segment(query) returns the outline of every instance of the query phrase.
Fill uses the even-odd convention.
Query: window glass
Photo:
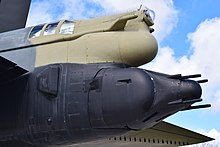
[[[75,23],[71,21],[65,21],[62,25],[60,29],[60,32],[58,33],[63,34],[73,34]]]
[[[54,23],[48,24],[44,32],[44,35],[50,35],[55,34],[57,26],[58,26],[58,22]]]
[[[40,26],[35,26],[32,30],[30,34],[29,38],[34,38],[39,37],[42,29],[44,25],[38,25]]]

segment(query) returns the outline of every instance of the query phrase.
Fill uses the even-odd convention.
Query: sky
[[[155,11],[156,15],[155,23],[154,27],[155,31],[153,34],[157,39],[159,44],[159,51],[157,57],[152,62],[141,67],[149,70],[153,70],[170,74],[181,74],[185,75],[201,73],[203,77],[209,79],[208,83],[202,85],[203,91],[202,98],[205,100],[201,103],[209,103],[213,105],[210,109],[195,110],[184,112],[179,112],[165,120],[169,122],[208,135],[217,139],[214,143],[220,145],[220,67],[219,69],[220,61],[220,1],[218,0],[137,0],[125,0],[121,1],[117,0],[38,0],[32,0],[31,8],[28,19],[27,26],[31,26],[48,22],[53,22],[62,19],[87,19],[95,17],[129,11],[138,9],[142,4]]]

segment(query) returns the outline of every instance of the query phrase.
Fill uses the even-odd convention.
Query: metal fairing
[[[147,83],[139,85],[139,82],[135,80],[140,78],[144,80],[146,75],[142,70],[128,68],[118,68],[124,65],[104,65],[98,64],[88,65],[66,64],[57,64],[38,68],[30,75],[26,99],[27,104],[23,114],[25,119],[19,124],[26,124],[26,126],[19,137],[23,139],[25,135],[26,137],[25,141],[42,145],[55,145],[69,143],[74,143],[89,141],[95,139],[110,137],[116,134],[121,134],[130,130],[126,127],[128,122],[132,122],[137,120],[141,121],[143,115],[152,103],[152,91],[146,92],[143,88],[142,93],[140,90],[142,86],[147,86]],[[143,103],[148,93],[149,95],[149,103]],[[138,91],[137,99],[133,98],[137,96],[133,92],[139,89],[140,93]],[[134,85],[127,87],[128,83],[134,81]],[[114,119],[117,114],[122,119]],[[129,72],[126,78],[123,73]],[[129,97],[128,93],[127,93],[130,88],[131,92]],[[148,79],[151,83],[149,76],[145,82],[148,82]],[[132,115],[125,117],[128,113]],[[140,106],[146,109],[139,109]],[[117,100],[117,106],[115,103]]]
[[[201,97],[201,88],[192,81],[182,81],[175,79],[170,79],[168,75],[161,74],[127,66],[123,64],[73,64],[67,63],[65,64],[57,64],[49,65],[37,68],[32,72],[12,81],[8,84],[0,87],[3,91],[3,97],[7,97],[1,104],[1,113],[4,121],[0,121],[0,139],[1,143],[13,142],[26,143],[31,145],[47,146],[60,145],[90,141],[114,136],[123,134],[131,130],[138,130],[151,127],[160,122],[160,120],[190,105],[169,105],[168,102],[185,97],[183,83],[193,84],[192,99]],[[8,90],[17,89],[12,93]],[[167,89],[167,88],[171,89],[170,93]]]

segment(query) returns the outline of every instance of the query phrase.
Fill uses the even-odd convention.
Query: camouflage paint
[[[32,43],[37,45],[36,56],[36,67],[56,63],[103,63],[112,62],[121,63],[125,63],[132,66],[139,66],[149,62],[156,56],[158,47],[156,39],[150,34],[149,29],[152,24],[149,22],[147,22],[146,16],[143,11],[136,11],[128,13],[91,19],[82,21],[75,21],[75,26],[74,33],[70,35],[65,35],[59,34],[59,30],[61,26],[64,21],[63,20],[60,22],[54,35],[50,35],[44,36],[43,33],[47,23],[41,33],[40,37],[30,39]]]
[[[73,34],[58,34],[62,24],[65,20],[61,20],[58,25],[54,34],[45,36],[44,32],[48,24],[45,24],[41,32],[39,37],[29,39],[29,35],[33,27],[31,28],[22,29],[5,33],[1,33],[0,38],[0,55],[16,63],[20,66],[30,71],[34,69],[34,67],[39,67],[45,65],[57,63],[81,63],[85,64],[90,63],[106,63],[110,62],[123,63],[133,66],[139,66],[149,62],[156,56],[158,47],[156,39],[150,34],[150,28],[153,24],[148,18],[142,10],[136,11],[112,16],[108,16],[81,21],[75,21],[75,26]]]

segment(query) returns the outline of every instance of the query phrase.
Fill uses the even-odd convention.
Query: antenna
[[[139,12],[141,10],[142,6],[142,4],[141,4],[138,10]]]

